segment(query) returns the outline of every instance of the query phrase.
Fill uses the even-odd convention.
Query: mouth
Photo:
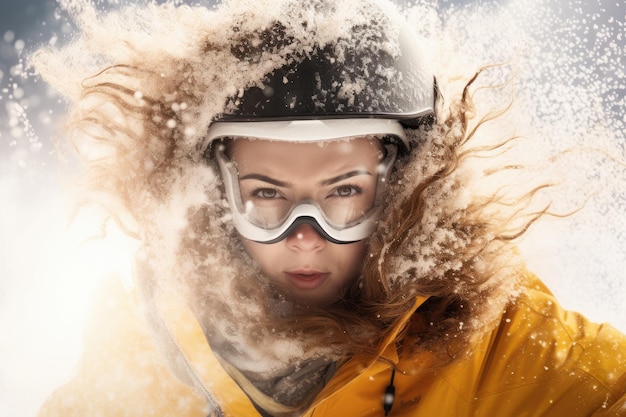
[[[299,289],[310,290],[318,288],[330,275],[330,273],[313,270],[296,270],[294,271],[285,272],[285,275],[288,279],[295,287]]]

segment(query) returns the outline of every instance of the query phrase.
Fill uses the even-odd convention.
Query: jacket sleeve
[[[207,416],[206,404],[192,389],[179,381],[169,372],[148,332],[137,302],[122,287],[117,279],[107,279],[105,283],[96,293],[96,301],[85,332],[84,355],[74,377],[66,384],[56,390],[44,404],[39,413],[38,417],[109,416],[115,417],[136,416],[181,416],[186,417]]]
[[[540,307],[548,310],[548,315],[543,317],[552,317],[552,327],[548,326],[549,330],[556,332],[564,332],[566,335],[561,343],[565,344],[572,343],[569,348],[560,350],[556,346],[554,363],[559,365],[559,355],[567,354],[565,362],[570,362],[563,365],[564,370],[570,370],[571,374],[580,374],[580,381],[587,382],[571,388],[573,392],[580,392],[580,403],[583,408],[587,403],[586,398],[590,399],[596,396],[602,396],[601,401],[594,405],[589,401],[591,415],[598,417],[615,416],[626,416],[626,336],[608,323],[601,324],[593,323],[579,313],[564,310],[549,294]],[[572,378],[572,385],[577,384],[577,378]]]
[[[395,394],[391,417],[439,416],[470,417],[609,417],[626,416],[626,337],[612,326],[592,323],[577,313],[564,310],[543,284],[532,275],[528,280],[520,290],[520,296],[508,305],[498,326],[478,342],[471,355],[444,367],[429,367],[429,352],[417,357],[400,355],[395,368],[400,372],[392,373],[391,359],[380,362],[364,371],[365,367],[356,364],[351,371],[355,378],[320,403],[310,414],[314,417],[342,415],[383,416],[381,396],[394,374]],[[339,376],[347,375],[350,362],[337,372],[331,383]]]
[[[532,275],[520,296],[508,309],[497,332],[493,334],[482,374],[485,381],[481,388],[484,399],[499,397],[508,402],[510,408],[524,410],[520,415],[555,416],[626,416],[626,336],[609,324],[595,324],[580,314],[563,309],[544,285]],[[497,379],[490,375],[501,375]]]

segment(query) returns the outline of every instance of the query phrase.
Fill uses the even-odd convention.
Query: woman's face
[[[236,165],[239,175],[239,185],[244,203],[272,212],[305,200],[314,200],[323,207],[327,215],[339,216],[348,220],[363,213],[374,203],[378,178],[378,165],[382,155],[377,141],[365,138],[320,143],[297,143],[261,140],[235,139],[229,150],[230,157]],[[243,246],[271,281],[291,292],[300,301],[316,304],[328,304],[341,298],[349,286],[360,274],[366,250],[366,240],[345,244],[334,244],[321,237],[311,225],[301,223],[284,240],[270,244],[261,243],[242,238]]]

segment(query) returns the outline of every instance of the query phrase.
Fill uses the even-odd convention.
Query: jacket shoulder
[[[483,402],[485,406],[496,400],[520,412],[512,415],[626,415],[626,337],[611,325],[590,322],[581,314],[563,309],[543,283],[530,273],[521,288],[519,297],[509,304],[498,326],[480,345],[472,360],[476,376],[475,381],[472,385],[472,401]]]

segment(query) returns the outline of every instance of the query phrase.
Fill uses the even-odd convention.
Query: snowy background
[[[63,103],[37,79],[23,75],[20,65],[24,56],[42,43],[63,42],[72,32],[72,26],[53,0],[1,0],[0,7],[0,417],[33,416],[44,398],[58,385],[70,376],[81,350],[81,331],[94,287],[103,276],[115,273],[128,280],[133,242],[112,229],[105,240],[85,240],[99,232],[93,220],[95,213],[82,213],[68,226],[72,214],[68,175],[76,170],[75,161],[58,159],[52,139],[61,121]],[[533,46],[538,64],[551,79],[542,78],[541,85],[550,85],[552,96],[545,94],[545,88],[536,92],[538,98],[572,104],[564,118],[577,116],[576,99],[592,97],[608,127],[613,131],[616,155],[624,160],[624,97],[626,78],[624,72],[625,6],[622,0],[564,1],[506,1],[424,1],[457,18],[468,16],[462,9],[479,3],[483,7],[507,10],[516,16],[519,32],[541,37],[540,48]],[[593,201],[572,219],[538,224],[521,244],[529,264],[553,290],[566,308],[580,311],[594,321],[607,321],[626,332],[626,286],[624,275],[626,268],[626,180],[621,169],[597,170],[597,161],[591,162],[600,181],[609,181]],[[479,33],[492,24],[495,32],[502,29],[496,18],[462,23],[469,48],[484,49]],[[545,59],[555,56],[566,61],[550,63],[554,71],[546,71]],[[562,97],[577,88],[586,93]]]

